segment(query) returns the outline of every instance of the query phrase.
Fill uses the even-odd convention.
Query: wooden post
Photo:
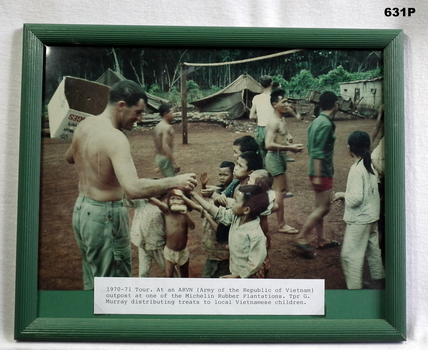
[[[187,79],[187,74],[185,70],[185,66],[182,62],[180,65],[181,81],[181,95],[182,117],[182,143],[184,144],[188,144],[187,131],[188,133],[187,126],[187,85],[186,87]]]

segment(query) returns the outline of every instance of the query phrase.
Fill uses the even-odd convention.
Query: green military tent
[[[111,86],[110,87],[119,81],[127,79],[119,73],[114,71],[109,68],[95,81],[104,85]],[[146,92],[148,99],[148,104],[146,108],[146,114],[152,114],[158,112],[160,104],[167,104],[170,102],[167,100],[153,95]]]
[[[262,86],[253,78],[246,73],[241,75],[229,85],[216,93],[199,100],[191,102],[189,102],[201,111],[199,112],[227,112],[230,120],[248,116],[252,100],[254,96],[264,91],[263,90]]]

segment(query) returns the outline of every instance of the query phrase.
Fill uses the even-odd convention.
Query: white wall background
[[[221,348],[242,349],[280,348],[295,349],[383,349],[428,349],[428,280],[427,276],[428,262],[427,245],[428,216],[425,211],[428,206],[428,185],[426,172],[428,161],[427,83],[428,75],[428,3],[423,0],[405,1],[341,0],[202,0],[198,1],[184,0],[67,0],[17,0],[13,1],[1,0],[0,53],[1,70],[0,79],[0,92],[5,106],[0,116],[0,320],[0,349],[7,349],[159,349],[217,349]],[[407,308],[408,340],[400,344],[345,344],[235,345],[138,344],[16,343],[13,338],[17,185],[19,136],[20,87],[23,23],[90,24],[210,26],[355,28],[403,29],[405,33],[406,111],[406,161],[407,267]],[[410,17],[384,17],[384,7],[406,7],[416,7],[416,13]]]

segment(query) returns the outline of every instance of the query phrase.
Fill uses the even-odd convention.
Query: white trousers
[[[139,247],[138,249],[139,253],[139,277],[150,277],[150,271],[152,260],[155,260],[160,269],[164,272],[164,260],[163,247],[156,250],[147,250],[143,248]]]
[[[379,247],[379,242],[377,226],[377,222],[367,224],[347,224],[341,252],[341,262],[348,289],[362,289],[363,283],[362,277],[363,273],[364,258],[367,257],[367,258],[372,279],[381,279],[385,277],[383,264],[381,258],[381,251]]]

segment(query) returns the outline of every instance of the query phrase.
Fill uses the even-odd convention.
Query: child
[[[199,205],[189,199],[180,191],[176,191],[176,194],[181,196],[186,204],[188,206],[201,212],[201,217],[203,220],[202,227],[201,244],[207,256],[202,273],[202,278],[218,278],[224,275],[230,274],[229,269],[229,250],[227,246],[216,240],[217,228],[222,224],[217,224],[207,212]]]
[[[225,161],[220,164],[219,175],[219,180],[220,184],[216,186],[212,186],[208,189],[206,186],[209,178],[206,172],[201,175],[201,193],[204,197],[208,197],[213,199],[217,198],[219,194],[223,191],[229,186],[233,179],[233,172],[235,165],[233,162]],[[208,220],[212,228],[216,233],[216,241],[219,243],[227,243],[228,227],[224,227],[224,225],[219,225],[206,217],[205,219]]]
[[[377,172],[372,168],[370,150],[370,137],[366,132],[360,131],[356,131],[351,133],[348,139],[348,148],[351,156],[355,158],[355,162],[351,167],[348,177],[347,183],[346,192],[339,192],[334,195],[334,201],[344,199],[345,201],[345,207],[344,220],[347,224],[341,253],[341,261],[348,289],[360,289],[364,286],[362,281],[364,257],[367,256],[371,275],[373,279],[381,283],[384,278],[384,269],[382,263],[379,245],[377,223],[379,216],[379,208],[380,204],[378,188],[378,179]]]
[[[255,170],[263,168],[263,161],[261,156],[254,152],[248,151],[240,154],[237,160],[233,173],[235,179],[232,182],[222,194],[214,199],[214,204],[223,206],[229,209],[233,204],[233,199],[240,186],[247,184],[250,174]],[[229,231],[228,227],[220,223],[218,226],[216,234],[216,240],[221,243],[227,244]]]
[[[202,173],[200,178],[201,184],[201,194],[205,197],[211,197],[215,193],[220,193],[226,189],[233,180],[233,173],[235,165],[233,162],[227,161],[223,161],[219,167],[219,171],[218,175],[219,179],[219,184],[215,186],[206,186],[209,180],[209,176],[206,172]]]
[[[263,169],[263,161],[261,157],[256,153],[251,151],[247,151],[240,154],[237,159],[235,167],[233,173],[234,179],[228,187],[224,190],[220,196],[215,199],[215,204],[220,205],[227,207],[230,205],[230,201],[228,202],[227,198],[234,198],[235,193],[239,187],[239,186],[247,184],[250,175],[254,170]]]
[[[233,141],[233,150],[234,156],[237,162],[239,158],[242,153],[251,152],[252,155],[256,154],[260,157],[261,165],[256,165],[256,169],[252,169],[254,170],[263,168],[263,160],[258,153],[259,147],[254,137],[249,135],[245,135]],[[235,178],[232,182],[221,194],[224,194],[223,198],[219,202],[217,201],[218,195],[214,195],[215,205],[222,205],[226,206],[226,198],[233,198],[233,192],[237,185],[238,186],[240,181]]]
[[[224,230],[226,228],[228,233],[228,227],[215,223],[209,214],[204,212],[200,214],[203,219],[201,239],[202,247],[206,254],[206,259],[202,273],[202,278],[218,278],[229,273],[229,251],[227,247],[221,239],[217,240],[217,234],[221,234]],[[206,172],[201,175],[201,193],[203,197],[213,199],[231,183],[233,179],[233,172],[235,164],[233,162],[223,161],[219,167],[219,185],[215,186],[207,186],[209,178]]]
[[[149,277],[152,260],[155,260],[160,269],[164,272],[164,249],[166,240],[165,231],[165,223],[162,213],[158,207],[150,203],[148,199],[131,200],[126,196],[125,201],[128,207],[134,208],[134,215],[130,232],[131,242],[138,247],[139,257],[139,277]]]
[[[191,195],[216,221],[224,224],[230,226],[229,239],[230,260],[229,261],[230,274],[221,277],[224,278],[265,278],[264,264],[267,255],[266,242],[266,238],[260,226],[259,215],[268,208],[269,201],[267,193],[260,186],[252,185],[241,186],[236,192],[234,197],[235,201],[231,210],[223,207],[218,207],[206,201],[196,193],[192,192]]]
[[[187,248],[188,230],[195,228],[195,225],[187,213],[189,209],[180,194],[175,193],[179,190],[170,190],[167,195],[167,204],[155,198],[150,199],[152,203],[158,206],[163,213],[165,217],[166,243],[164,250],[165,266],[165,277],[173,277],[174,273],[175,265],[178,265],[181,277],[188,277],[189,253]]]
[[[371,134],[372,146],[373,150],[371,154],[372,165],[378,173],[379,177],[378,187],[379,191],[380,199],[380,217],[378,223],[379,239],[379,243],[382,254],[382,260],[384,263],[385,255],[385,186],[384,180],[385,162],[385,157],[384,134],[384,107],[382,104],[379,109],[376,123],[374,129]],[[377,144],[376,148],[374,146]]]
[[[259,151],[259,146],[257,143],[256,139],[252,136],[248,135],[245,135],[233,141],[233,150],[235,159],[238,159],[239,155],[244,152],[253,152],[258,153]]]
[[[173,147],[174,131],[172,124],[174,118],[172,105],[164,104],[159,105],[159,113],[162,119],[154,128],[154,142],[156,151],[155,162],[161,173],[166,177],[174,177],[180,170],[180,169],[173,154]]]
[[[268,251],[271,245],[271,236],[269,232],[268,219],[268,215],[278,210],[278,205],[276,202],[276,192],[271,189],[273,182],[273,177],[266,169],[260,169],[256,170],[249,176],[248,185],[257,185],[267,192],[268,196],[269,202],[268,206],[266,210],[260,214],[260,225],[264,234],[266,238],[266,245]],[[268,272],[270,267],[269,250],[267,256],[265,260],[265,278],[267,278]]]
[[[247,185],[257,185],[263,188],[267,192],[269,200],[269,206],[265,212],[261,213],[260,217],[260,221],[262,229],[266,236],[268,241],[268,249],[270,245],[270,240],[267,216],[274,212],[278,209],[278,205],[276,202],[276,195],[275,191],[271,190],[273,182],[273,178],[271,174],[264,169],[259,169],[251,173]]]

